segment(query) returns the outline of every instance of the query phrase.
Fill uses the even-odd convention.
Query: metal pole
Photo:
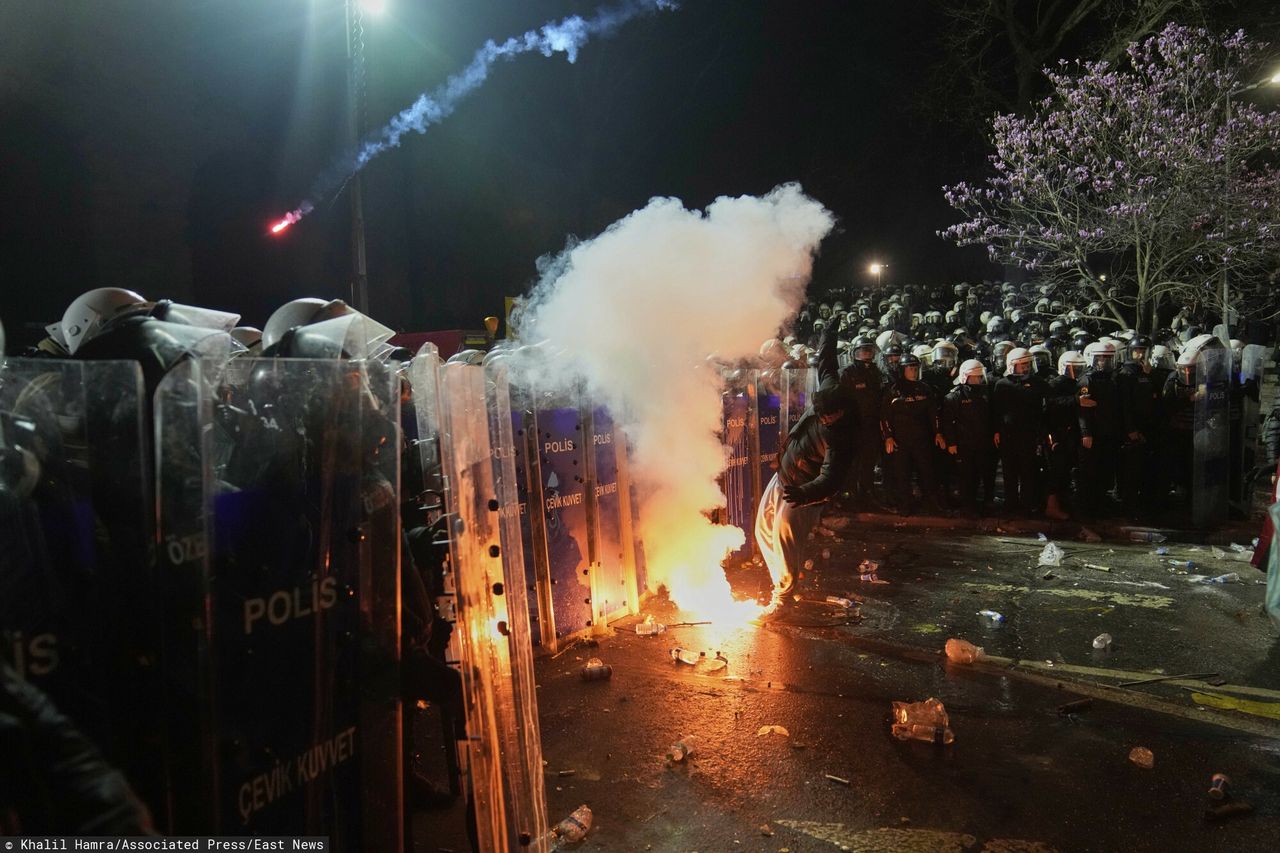
[[[365,61],[361,12],[358,0],[345,0],[348,68],[349,149],[354,151],[363,133],[365,105]],[[351,238],[353,273],[351,288],[352,306],[362,313],[368,314],[368,292],[361,174],[358,170],[349,180],[351,217]]]
[[[1223,201],[1224,220],[1222,225],[1224,238],[1226,233],[1227,221],[1227,207],[1230,188],[1231,161],[1230,156],[1230,139],[1231,101],[1232,92],[1228,92],[1225,99],[1224,146],[1224,163],[1225,169],[1224,176]],[[1224,245],[1221,274],[1222,344],[1229,346],[1230,333],[1229,325],[1228,284],[1227,258]]]

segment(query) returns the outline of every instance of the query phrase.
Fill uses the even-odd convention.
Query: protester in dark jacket
[[[775,585],[775,604],[791,600],[804,558],[804,546],[809,533],[819,520],[824,502],[838,492],[845,482],[852,458],[854,417],[848,413],[850,402],[840,386],[834,323],[824,331],[817,358],[819,383],[809,406],[781,443],[778,470],[764,491],[757,515],[755,535]]]

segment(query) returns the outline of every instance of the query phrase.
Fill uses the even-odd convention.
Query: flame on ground
[[[733,595],[721,564],[725,556],[743,543],[743,534],[740,528],[713,524],[700,514],[690,518],[666,520],[670,523],[662,525],[662,535],[659,539],[647,538],[645,542],[647,561],[651,572],[668,590],[672,601],[683,611],[698,619],[710,620],[715,628],[723,630],[743,628],[762,615],[765,609],[756,601],[737,599]]]

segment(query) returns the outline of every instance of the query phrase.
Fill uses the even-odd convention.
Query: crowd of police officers
[[[951,291],[909,286],[896,293],[843,293],[804,308],[790,337],[766,341],[759,354],[762,368],[810,365],[823,335],[836,335],[848,414],[856,418],[856,427],[842,431],[855,457],[841,501],[851,510],[1042,516],[1054,519],[1118,516],[1141,520],[1161,512],[1190,491],[1195,402],[1205,391],[1197,384],[1196,361],[1202,351],[1223,345],[1183,311],[1149,337],[1124,327],[1097,302],[1078,310],[1050,297],[1049,287],[961,283]],[[1258,382],[1240,376],[1244,342],[1232,338],[1232,397],[1258,396]]]

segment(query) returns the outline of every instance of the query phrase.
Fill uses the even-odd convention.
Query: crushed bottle
[[[1095,637],[1092,643],[1092,647],[1096,650],[1104,651],[1109,649],[1113,641],[1112,636],[1108,633],[1103,633]]]
[[[667,753],[667,759],[673,763],[680,763],[697,754],[701,746],[701,739],[691,736],[686,736],[671,746]]]
[[[644,620],[635,626],[635,634],[644,636],[660,634],[666,630],[666,626],[655,621],[654,617],[651,614],[646,616]]]
[[[695,666],[705,657],[705,652],[698,652],[678,647],[670,649],[670,655],[673,661],[679,663]]]
[[[1050,540],[1044,547],[1038,558],[1038,565],[1045,567],[1059,567],[1065,555],[1063,549],[1055,543]]]
[[[952,638],[946,641],[945,650],[948,660],[954,663],[968,664],[973,663],[984,656],[984,649],[964,640]]]
[[[576,843],[582,841],[590,831],[592,823],[592,811],[587,805],[583,804],[557,825],[553,831],[556,836],[561,840],[568,843]]]
[[[977,611],[977,614],[982,621],[984,626],[990,629],[994,629],[998,628],[1004,623],[1005,619],[1004,615],[996,611],[988,609]]]
[[[951,744],[954,740],[954,734],[949,725],[949,719],[944,705],[938,699],[932,697],[916,703],[892,702],[893,717],[892,734],[902,740],[917,740],[940,744]]]
[[[610,680],[612,673],[612,666],[605,664],[598,658],[590,658],[581,671],[581,676],[583,680],[589,681]]]
[[[847,609],[853,607],[853,601],[847,598],[832,595],[828,595],[825,599],[825,603],[833,604]]]
[[[1238,573],[1232,572],[1207,579],[1203,581],[1205,583],[1220,584],[1240,582],[1240,577]]]

